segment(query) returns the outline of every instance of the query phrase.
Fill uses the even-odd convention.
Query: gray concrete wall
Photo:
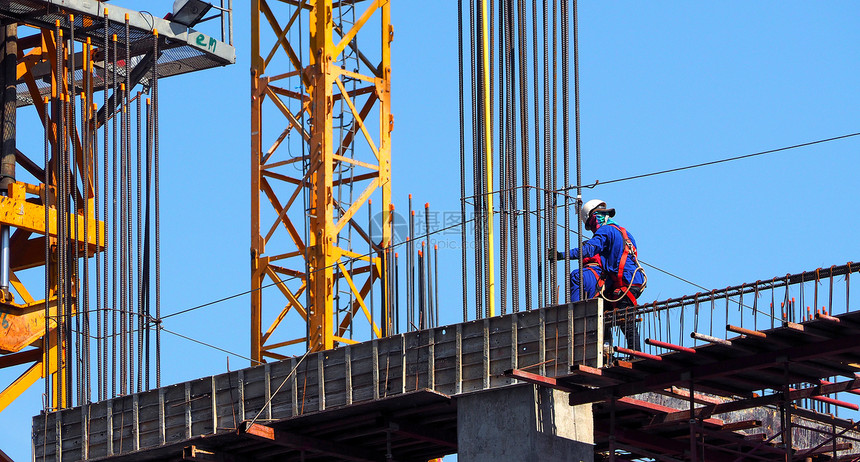
[[[593,421],[591,405],[569,406],[566,394],[552,389],[523,385],[477,393],[457,398],[458,414],[458,460],[462,462],[535,461],[549,462],[560,461],[593,462]]]

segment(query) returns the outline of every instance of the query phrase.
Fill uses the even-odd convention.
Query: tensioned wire
[[[266,288],[288,281],[298,279],[298,276],[292,276],[283,280],[263,286],[261,288],[231,295],[220,299],[166,315],[162,319],[182,314],[199,309],[252,293],[256,290],[260,290]],[[187,336],[166,328],[159,324],[158,329],[195,343],[244,359],[260,364],[263,362],[254,360],[248,357],[200,340]],[[708,290],[707,288],[666,270],[644,261],[639,261],[644,265],[654,269],[703,290]],[[435,234],[448,229],[457,227],[463,224],[458,222],[457,224],[435,231],[429,234]],[[769,316],[769,313],[757,310],[764,315]],[[398,247],[406,242],[402,242],[393,245]],[[467,220],[467,223],[475,220],[474,218]],[[89,338],[97,338],[90,335]],[[744,307],[751,308],[745,304]]]
[[[563,191],[569,191],[578,187],[592,189],[598,186],[655,176],[708,166],[765,155],[781,152],[804,147],[860,136],[860,132],[856,132],[847,134],[768,150],[695,164],[625,177],[604,181],[597,180],[593,183],[586,185],[570,185],[566,187],[555,190],[528,185],[517,186],[509,189],[532,188],[542,191],[568,197],[575,199],[575,196],[569,196]],[[469,203],[468,199],[472,199],[492,194],[500,194],[508,191],[502,189],[465,197]]]
[[[784,151],[858,136],[860,132],[848,134],[789,146],[737,156],[681,167],[616,179],[603,182],[598,182],[582,187],[593,188],[598,185],[603,185],[669,173],[706,166]],[[254,289],[242,292],[163,316],[164,319],[226,301],[252,293],[257,290],[270,287],[299,278],[297,275],[262,286],[260,289]],[[464,225],[475,220],[475,218],[470,219],[417,237],[415,239],[423,239],[435,234]],[[659,268],[653,267],[658,270],[699,288],[703,287]],[[532,188],[547,191],[543,188],[537,188],[533,186],[525,185],[514,188]],[[373,255],[369,253],[350,259],[356,260]],[[400,242],[391,245],[395,247],[405,244],[405,242]],[[571,186],[558,191],[576,188]],[[502,191],[495,191],[487,194],[499,193]],[[534,213],[539,213],[542,209],[537,209]],[[465,199],[473,198],[477,196],[470,196]]]
[[[226,301],[256,292],[257,291],[301,278],[300,276],[291,276],[263,286],[258,289],[253,289],[234,294],[209,302],[162,316],[160,319],[165,319]],[[464,223],[458,223],[429,232],[422,235],[416,236],[416,240],[426,239],[429,236],[462,226]],[[374,255],[377,252],[370,252],[346,259],[340,263],[355,261]],[[335,268],[338,264],[334,264],[323,268],[318,268],[312,272],[322,271],[329,268]],[[395,248],[407,244],[404,240],[403,242],[393,243],[391,246]],[[475,221],[475,218],[466,219],[465,224]],[[109,308],[105,311],[120,311],[115,308]],[[62,318],[65,316],[53,316],[52,319],[57,319]],[[150,322],[156,322],[155,318],[149,317]],[[82,309],[78,314],[85,313]]]
[[[293,276],[262,286],[258,289],[254,289],[231,295],[226,297],[162,316],[161,320],[203,308],[246,295],[250,294],[256,291],[271,287],[300,278],[300,276]],[[150,317],[149,321],[159,324],[157,329],[167,332],[185,339],[235,356],[240,358],[258,362],[244,356],[202,341],[183,335],[165,328],[161,325],[160,321]],[[465,223],[458,223],[415,237],[421,239],[427,238],[428,236],[462,226]],[[368,257],[373,255],[373,253],[363,254],[346,260],[357,261],[364,257]],[[392,244],[392,247],[396,247],[406,244],[406,241]],[[472,218],[465,222],[466,224],[476,219]],[[320,268],[313,271],[321,271],[327,268]],[[119,334],[104,337],[107,338],[114,337]],[[117,311],[114,307],[108,311]],[[91,335],[90,338],[96,338]],[[330,265],[333,267],[337,265]]]

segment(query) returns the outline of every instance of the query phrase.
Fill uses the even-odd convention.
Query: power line
[[[710,290],[705,287],[698,284],[668,271],[648,263],[640,259],[639,262],[646,266],[647,266],[665,274],[680,280],[686,283],[703,290]]]
[[[723,163],[738,160],[780,152],[803,147],[854,137],[860,135],[860,131],[859,132],[818,140],[789,146],[733,157],[692,165],[664,170],[601,182],[598,180],[589,185],[583,185],[584,188],[593,188],[599,185],[603,185],[664,174]],[[575,184],[563,189],[568,190],[578,188]]]
[[[263,364],[262,362],[253,359],[242,355],[202,341],[189,337],[174,331],[172,331],[162,326],[158,326],[157,328],[163,331],[174,335],[189,341],[205,346],[209,347],[214,349],[240,358],[245,359],[258,364]]]

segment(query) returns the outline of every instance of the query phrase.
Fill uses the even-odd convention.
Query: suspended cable
[[[653,172],[615,179],[601,182],[597,181],[589,185],[582,185],[583,188],[593,188],[599,185],[604,185],[670,173],[712,165],[754,157],[810,146],[853,137],[860,136],[860,132],[857,132],[849,134],[798,144],[759,152],[727,158],[696,164]],[[568,190],[577,188],[577,185],[571,185],[562,190]]]
[[[159,326],[157,329],[171,334],[192,342],[232,355],[240,358],[245,359],[258,364],[263,364],[262,362],[254,360],[248,357],[242,355],[219,347],[202,341],[198,340],[168,329],[163,327],[164,326]]]
[[[582,185],[579,187],[591,189],[599,186],[669,173],[738,160],[809,146],[853,137],[860,136],[860,132],[845,135],[829,138],[814,141],[745,155],[721,159],[709,162],[680,167],[627,177],[615,179],[603,182],[598,181],[588,185]],[[578,187],[577,185],[573,185],[557,190],[553,190],[546,188],[542,188],[532,185],[523,185],[510,188],[510,189],[531,188],[544,192],[550,195],[553,194],[575,198],[564,193],[564,191],[569,191]],[[484,192],[471,196],[465,196],[466,200],[472,199],[489,194],[501,194],[507,191],[500,189],[489,192]]]

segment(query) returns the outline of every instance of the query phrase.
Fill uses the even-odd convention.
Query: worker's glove
[[[554,260],[559,261],[563,260],[567,257],[566,256],[564,252],[556,251],[555,249],[549,248],[547,252],[548,257],[552,260],[554,255],[555,256]]]

